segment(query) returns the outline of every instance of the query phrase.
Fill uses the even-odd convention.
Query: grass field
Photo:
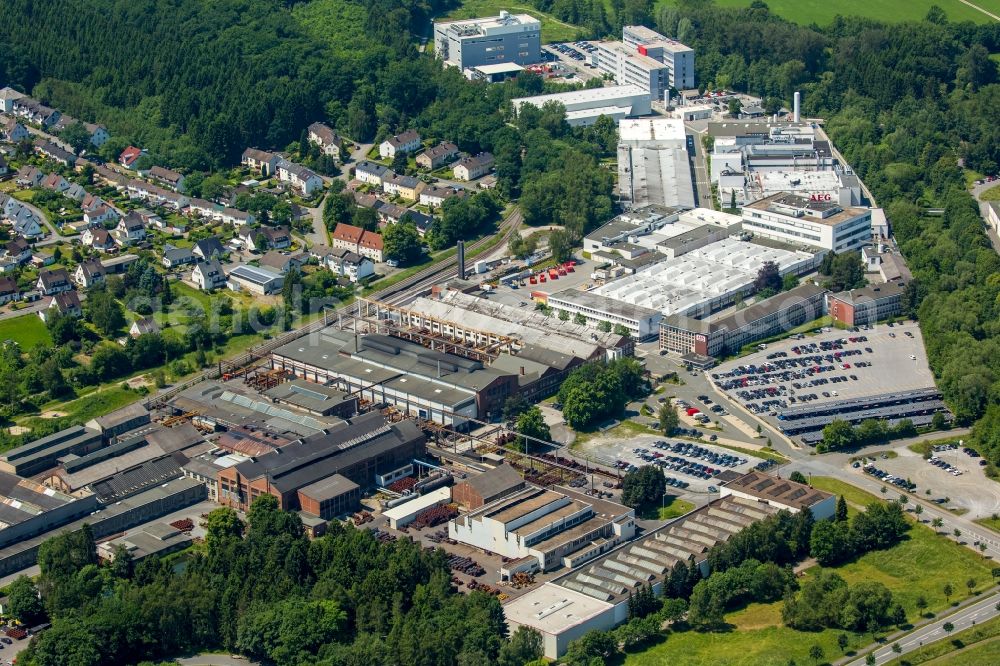
[[[661,520],[667,520],[681,516],[689,512],[694,508],[694,503],[674,497],[670,497],[670,501],[664,506],[658,508],[658,518]]]
[[[460,7],[449,13],[448,18],[478,18],[498,15],[502,9],[515,13],[527,13],[542,21],[541,36],[543,43],[573,41],[576,37],[580,28],[558,20],[549,14],[541,12],[526,4],[512,4],[503,0],[465,0]]]
[[[980,195],[980,199],[986,201],[1000,201],[1000,185],[996,185],[986,190]]]
[[[48,330],[37,314],[33,313],[0,321],[0,341],[9,339],[17,342],[25,352],[38,343],[51,343],[51,338]]]
[[[773,13],[804,25],[815,23],[822,25],[830,24],[836,15],[861,16],[888,22],[919,21],[923,19],[932,5],[936,4],[942,8],[950,21],[963,21],[968,20],[979,23],[986,23],[993,20],[987,15],[956,0],[840,0],[836,3],[825,0],[767,0],[767,4]],[[969,0],[987,11],[1000,15],[1000,2],[996,0]],[[748,7],[752,0],[714,0],[717,5],[727,7]],[[659,5],[674,5],[674,0],[660,0]]]
[[[888,662],[886,666],[901,666],[905,663],[915,666],[919,664],[961,664],[965,666],[994,663],[1000,663],[1000,618],[995,618],[976,626],[954,634],[950,640],[942,640]]]
[[[985,518],[975,520],[976,523],[988,528],[996,532],[1000,533],[1000,516],[995,517]]]
[[[122,390],[120,383],[116,383],[65,403],[53,403],[44,407],[48,409],[55,409],[66,414],[63,418],[69,420],[73,423],[83,423],[91,419],[123,407],[143,397],[139,392]],[[32,429],[36,428],[40,424],[49,421],[38,416],[34,416],[17,420],[19,425]]]
[[[625,661],[626,666],[770,666],[785,666],[790,663],[805,664],[816,663],[808,656],[812,645],[820,645],[826,660],[832,662],[842,655],[837,643],[837,636],[844,632],[833,630],[818,632],[802,632],[780,626],[781,601],[769,604],[752,604],[746,608],[726,615],[726,622],[735,627],[730,632],[685,632],[668,634],[664,642],[640,653],[628,655]],[[849,649],[855,649],[870,641],[870,636],[861,637],[848,633],[850,640]]]
[[[848,504],[858,508],[862,508],[871,502],[882,500],[880,498],[845,482],[829,477],[815,476],[810,479],[811,485],[818,489],[833,493],[839,496],[843,495]]]

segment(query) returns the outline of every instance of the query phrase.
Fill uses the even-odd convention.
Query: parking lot
[[[587,42],[574,42],[572,43],[556,43],[545,45],[542,50],[546,57],[559,62],[565,65],[574,72],[577,77],[582,81],[601,76],[601,72],[591,65],[592,58],[597,49],[594,45]]]
[[[639,466],[653,464],[660,466],[668,480],[668,489],[698,493],[706,493],[718,485],[714,478],[723,470],[732,470],[739,473],[745,473],[762,461],[747,454],[742,454],[707,443],[698,443],[658,437],[654,435],[637,435],[629,437],[603,435],[584,442],[578,450],[598,461],[627,472],[630,465]]]
[[[921,455],[903,447],[895,448],[898,457],[869,461],[874,467],[898,478],[907,479],[916,486],[916,492],[919,497],[940,504],[946,508],[968,511],[967,517],[972,519],[989,517],[995,513],[1000,513],[1000,484],[985,477],[984,468],[979,463],[982,459],[966,452],[961,445],[941,451],[933,451],[931,460],[925,460]],[[863,467],[854,468],[855,472],[868,473]],[[890,481],[886,485],[897,486]]]
[[[892,326],[884,325],[855,332],[832,329],[813,336],[786,340],[772,344],[754,354],[724,363],[709,373],[716,387],[748,410],[776,426],[782,425],[777,417],[785,410],[800,412],[842,401],[934,387],[933,377],[928,366],[919,329],[914,321]]]

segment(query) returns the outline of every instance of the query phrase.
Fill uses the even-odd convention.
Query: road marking
[[[983,13],[997,21],[1000,21],[1000,16],[996,15],[977,5],[972,3],[967,0],[959,0],[961,3],[966,5],[982,13]]]

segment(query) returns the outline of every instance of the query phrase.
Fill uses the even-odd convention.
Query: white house
[[[385,178],[393,174],[390,169],[382,165],[368,161],[363,161],[356,164],[354,176],[357,180],[367,184],[375,185],[381,187]]]
[[[156,322],[152,317],[146,317],[144,318],[135,320],[129,330],[129,335],[134,338],[138,338],[139,336],[154,333],[160,330]]]
[[[110,250],[115,244],[109,232],[102,227],[90,228],[83,231],[81,235],[81,244],[91,247],[97,250],[104,251]]]
[[[84,123],[84,125],[90,134],[90,140],[91,144],[98,148],[104,145],[110,137],[110,135],[106,127],[102,125],[91,123]]]
[[[186,248],[179,248],[169,244],[165,244],[163,251],[161,262],[165,268],[173,268],[184,265],[195,263],[195,258],[190,249]]]
[[[124,245],[142,241],[146,238],[146,231],[144,223],[139,215],[132,211],[125,217],[120,220],[115,230],[117,239]]]
[[[420,148],[421,144],[421,136],[415,130],[408,130],[400,134],[389,138],[379,144],[379,150],[380,156],[384,159],[393,159],[399,153],[408,153],[413,152]]]
[[[340,156],[341,139],[332,128],[322,123],[312,123],[308,128],[308,140],[312,143],[318,145],[323,153],[338,160]]]
[[[45,270],[39,272],[36,287],[41,294],[47,296],[54,295],[63,292],[72,290],[73,286],[69,276],[65,269],[60,268],[55,270]]]
[[[91,226],[101,224],[107,221],[113,221],[120,218],[116,210],[107,204],[102,204],[92,210],[85,211],[83,216],[84,222]]]
[[[38,313],[39,317],[44,321],[48,321],[48,318],[56,314],[73,317],[78,317],[82,316],[82,309],[79,297],[76,291],[64,291],[56,294],[49,298],[47,304]]]
[[[43,237],[45,233],[36,216],[28,208],[23,208],[18,211],[13,218],[14,223],[13,228],[15,233],[28,240],[35,240]]]
[[[323,181],[321,177],[311,170],[303,166],[282,159],[278,164],[277,169],[277,175],[280,181],[289,183],[307,197],[323,188]]]
[[[98,259],[88,259],[79,264],[74,274],[74,281],[80,286],[84,288],[90,288],[105,281],[106,273],[105,268]]]
[[[204,291],[210,291],[224,287],[226,284],[226,277],[220,263],[213,258],[197,264],[192,271],[191,280],[198,288]]]
[[[488,174],[493,167],[495,162],[493,155],[487,152],[483,152],[478,155],[464,158],[454,167],[453,171],[454,175],[457,180],[469,181],[474,180]]]
[[[260,173],[265,176],[269,176],[274,174],[278,163],[281,159],[279,155],[254,148],[247,148],[242,155],[241,160],[241,164],[251,170]]]
[[[374,274],[374,264],[369,258],[343,248],[330,249],[322,262],[334,273],[346,277],[355,283]]]
[[[24,125],[14,119],[9,119],[4,123],[3,130],[3,135],[6,141],[13,143],[17,143],[25,140],[29,138],[30,134],[24,126]]]

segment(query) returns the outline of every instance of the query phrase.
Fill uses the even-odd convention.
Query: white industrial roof
[[[397,521],[402,520],[420,513],[423,511],[439,505],[443,502],[451,498],[451,487],[443,487],[433,491],[385,511],[384,516],[391,521]]]
[[[707,224],[729,228],[742,222],[741,216],[705,208],[698,207],[694,209],[682,212],[679,216],[679,221],[696,226]]]
[[[543,106],[546,102],[553,101],[561,103],[568,108],[573,105],[605,101],[610,103],[605,106],[620,106],[611,102],[649,94],[647,91],[635,85],[621,85],[559,93],[512,99],[512,103],[516,109],[526,102],[539,107]]]
[[[522,71],[525,67],[513,62],[509,62],[507,63],[502,63],[479,65],[472,68],[486,75],[498,74]]]
[[[619,137],[621,142],[636,141],[644,141],[667,142],[680,147],[685,147],[685,130],[683,122],[679,119],[658,117],[659,118],[631,119],[622,121],[619,125]]]
[[[633,275],[604,285],[594,290],[596,294],[612,298],[621,302],[654,309],[667,314],[686,314],[695,310],[706,301],[731,295],[748,287],[754,280],[761,265],[767,261],[774,261],[783,273],[812,260],[813,255],[806,252],[777,249],[728,238],[689,252],[675,260],[655,264]]]
[[[537,629],[538,631],[552,635],[556,635],[613,609],[613,605],[567,588],[549,582],[510,602],[503,607],[507,621]]]
[[[229,275],[231,277],[236,277],[259,284],[264,284],[281,278],[280,275],[262,267],[257,267],[246,265],[239,265],[232,270]]]

